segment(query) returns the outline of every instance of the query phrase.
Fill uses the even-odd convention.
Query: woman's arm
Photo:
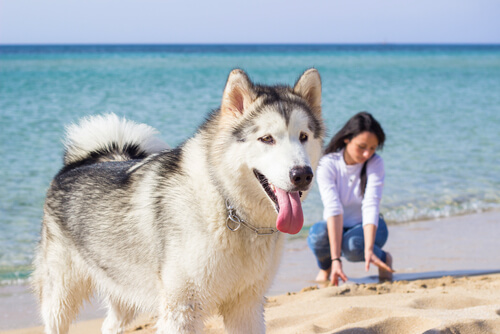
[[[376,226],[378,225],[380,209],[380,204],[382,197],[385,176],[385,172],[383,160],[380,156],[376,155],[367,162],[367,182],[364,197],[362,201],[362,219],[363,225],[372,224]]]
[[[367,184],[364,198],[362,204],[363,225],[365,249],[365,268],[367,272],[371,262],[380,268],[390,272],[395,272],[375,255],[373,251],[379,217],[379,209],[385,177],[385,172],[383,160],[380,156],[374,156],[367,167]]]
[[[339,276],[345,283],[347,280],[347,278],[343,271],[342,266],[342,262],[340,261],[342,240],[343,230],[343,216],[344,215],[340,214],[335,216],[331,216],[327,218],[327,226],[330,245],[331,256],[332,260],[332,264],[331,281],[333,285],[337,286],[338,284]]]
[[[337,168],[334,160],[330,160],[331,156],[327,155],[321,159],[315,175],[323,205],[323,216],[324,220],[328,220],[331,217],[343,214],[343,210],[339,195],[339,191],[337,187]]]

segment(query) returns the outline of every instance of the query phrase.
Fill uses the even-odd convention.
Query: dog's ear
[[[239,69],[234,69],[229,75],[224,91],[221,106],[221,111],[223,114],[237,117],[243,114],[248,107],[256,98],[256,94],[254,90],[253,85],[244,71]]]
[[[311,107],[313,112],[319,116],[321,116],[321,79],[319,73],[316,69],[312,68],[304,72],[300,78],[297,81],[293,89],[293,92],[301,96],[308,102]]]

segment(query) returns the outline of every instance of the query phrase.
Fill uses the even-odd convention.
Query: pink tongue
[[[279,212],[276,224],[277,229],[282,232],[292,234],[297,234],[301,229],[303,225],[304,220],[303,215],[300,199],[299,192],[295,192],[289,193],[279,188],[275,187],[275,193],[277,197],[279,206]]]

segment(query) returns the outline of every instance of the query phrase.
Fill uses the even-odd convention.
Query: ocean
[[[111,112],[155,127],[161,132],[160,137],[174,147],[192,135],[211,110],[218,108],[227,76],[233,68],[243,68],[253,81],[267,84],[284,83],[292,85],[304,70],[314,66],[321,73],[323,88],[323,111],[329,138],[354,114],[360,111],[369,111],[380,121],[387,135],[385,147],[379,153],[384,159],[387,174],[381,210],[389,224],[402,224],[409,222],[500,209],[500,45],[84,45],[64,46],[0,46],[0,213],[0,284],[24,282],[29,275],[33,252],[38,241],[45,193],[52,178],[62,166],[64,126],[87,115]],[[316,184],[304,204],[306,226],[322,218],[322,206]]]

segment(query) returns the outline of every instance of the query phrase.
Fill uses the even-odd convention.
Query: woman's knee
[[[348,261],[353,262],[357,262],[364,261],[364,241],[363,237],[356,236],[343,240],[342,247],[342,251],[343,255]]]
[[[375,241],[375,245],[376,245],[381,248],[384,246],[387,241],[388,237],[388,229],[384,219],[381,216],[379,219],[376,235]]]
[[[308,244],[311,249],[323,248],[328,247],[329,249],[329,244],[328,231],[326,222],[322,221],[315,224],[310,228],[309,233],[307,240]]]

